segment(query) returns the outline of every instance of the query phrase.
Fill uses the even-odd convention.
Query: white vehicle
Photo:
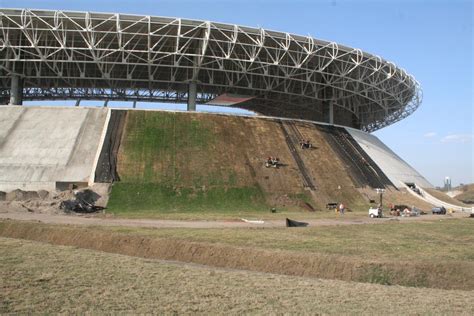
[[[377,208],[369,208],[369,217],[374,218],[381,218],[383,217],[382,210],[383,209]]]

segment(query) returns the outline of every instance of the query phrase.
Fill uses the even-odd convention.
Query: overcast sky
[[[191,18],[239,24],[311,36],[344,44],[378,55],[405,69],[419,81],[423,90],[423,102],[420,108],[408,118],[374,133],[383,141],[423,175],[434,185],[441,186],[445,176],[451,176],[454,185],[474,182],[473,109],[473,6],[471,0],[403,0],[387,1],[290,0],[286,1],[270,0],[238,0],[204,1],[154,0],[150,1],[88,0],[79,1],[69,0],[42,1],[0,0],[0,7],[32,8],[128,13]]]

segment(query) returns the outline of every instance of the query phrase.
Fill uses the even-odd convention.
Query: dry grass
[[[310,227],[302,229],[274,228],[244,228],[240,229],[224,228],[206,229],[172,228],[160,229],[117,227],[97,227],[97,229],[112,230],[117,232],[139,234],[159,238],[163,238],[196,242],[223,244],[238,247],[246,247],[270,250],[281,250],[355,257],[373,260],[385,260],[410,261],[415,260],[444,261],[449,260],[474,262],[474,234],[474,221],[467,218],[456,219],[452,218],[448,219],[443,218],[431,221],[404,223],[390,222],[374,225],[367,224],[357,225]]]
[[[468,290],[474,290],[474,254],[472,250],[472,220],[464,219],[437,222],[399,225],[395,223],[375,225],[360,225],[295,229],[273,228],[269,229],[151,229],[65,226],[9,221],[0,222],[0,236],[25,239],[90,249],[145,258],[162,259],[203,264],[216,267],[233,268],[298,276],[305,276],[391,285],[395,284],[419,287]]]
[[[472,315],[474,311],[472,292],[447,290],[404,288],[399,286],[386,286],[239,271],[216,269],[103,253],[94,251],[5,238],[0,238],[0,313],[117,313],[204,314],[296,314],[459,314]]]
[[[430,194],[436,198],[444,202],[452,204],[463,207],[470,208],[471,206],[472,205],[466,204],[455,198],[452,198],[443,192],[439,191],[435,189],[426,188],[425,190]]]
[[[124,217],[168,217],[181,218],[185,216],[196,218],[196,213],[233,213],[244,211],[264,213],[272,207],[282,210],[307,210],[303,202],[310,203],[315,209],[323,209],[326,203],[342,201],[352,207],[367,210],[368,206],[353,184],[344,165],[338,159],[319,131],[313,126],[298,124],[303,134],[318,144],[313,150],[300,153],[306,165],[308,174],[315,182],[318,189],[311,194],[304,190],[302,176],[288,147],[279,122],[263,119],[201,114],[133,111],[128,114],[124,135],[118,158],[118,171],[122,180],[113,186],[108,208],[111,213]],[[285,165],[277,169],[264,167],[264,160],[269,156],[278,156]]]

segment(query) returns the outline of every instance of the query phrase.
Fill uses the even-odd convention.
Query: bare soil
[[[166,228],[229,228],[262,227],[286,227],[285,219],[265,219],[263,224],[247,223],[236,217],[232,219],[222,220],[187,220],[153,219],[138,219],[118,218],[111,216],[100,214],[73,214],[38,212],[29,212],[22,207],[3,207],[0,201],[0,219],[20,221],[32,221],[49,224],[83,225],[86,226],[112,226],[135,227]],[[300,213],[297,219],[308,223],[311,227],[316,226],[352,225],[371,224],[379,224],[394,221],[398,223],[407,223],[417,221],[424,221],[437,220],[441,218],[439,215],[428,215],[416,217],[394,217],[390,216],[377,219],[373,219],[366,216],[358,216],[354,217],[348,216],[343,217],[335,215],[331,212],[331,218],[316,218],[306,217]],[[441,217],[444,219],[467,217],[461,212]]]
[[[50,214],[48,215],[56,214],[58,215],[65,214],[65,211],[60,208],[61,202],[75,198],[75,193],[73,190],[61,191],[52,191],[50,192],[42,190],[38,191],[28,191],[16,190],[6,194],[9,198],[5,200],[0,200],[0,213],[21,213]],[[96,194],[98,198],[93,205],[105,207],[107,204],[109,198],[110,184],[106,183],[96,183],[89,187],[80,189],[79,192],[86,189],[92,191]]]

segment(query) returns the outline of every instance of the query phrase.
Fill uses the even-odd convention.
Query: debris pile
[[[26,191],[19,189],[8,192],[0,192],[0,211],[7,212],[24,212],[52,214],[67,213],[73,212],[80,213],[93,213],[105,209],[102,205],[105,205],[103,197],[95,192],[89,189],[61,191],[48,191],[44,190],[32,191]]]
[[[59,208],[66,212],[87,213],[93,213],[105,209],[105,207],[95,205],[95,203],[101,196],[89,189],[86,189],[82,191],[75,191],[73,199],[65,200],[61,202]]]

